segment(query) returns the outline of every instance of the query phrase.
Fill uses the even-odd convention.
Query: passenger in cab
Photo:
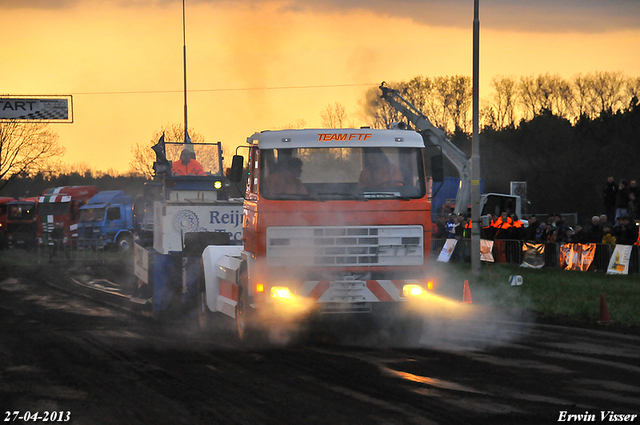
[[[264,182],[264,191],[268,197],[283,195],[305,195],[308,193],[304,185],[300,179],[302,173],[303,161],[299,158],[295,157],[291,157],[276,171],[265,177]]]
[[[363,188],[368,187],[403,186],[403,178],[402,173],[399,167],[391,163],[381,148],[377,147],[365,148],[364,153],[364,167],[359,178],[359,187]]]
[[[180,176],[192,175],[201,176],[206,174],[201,164],[193,158],[195,155],[187,149],[183,149],[180,156],[180,160],[172,162],[172,174]]]

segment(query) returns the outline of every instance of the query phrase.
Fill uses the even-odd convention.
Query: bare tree
[[[635,106],[640,99],[640,77],[634,77],[636,78],[631,77],[626,79],[625,85],[625,89],[628,100],[627,104],[630,106]],[[632,105],[633,101],[635,103]]]
[[[491,86],[495,91],[490,107],[493,111],[493,119],[496,128],[500,129],[515,126],[515,119],[517,96],[516,85],[516,81],[514,77],[497,76],[492,79]]]
[[[30,175],[40,172],[46,172],[53,167],[55,158],[64,155],[66,149],[58,144],[59,135],[49,128],[48,124],[42,123],[21,123],[17,121],[0,122],[0,190],[11,180],[19,175]]]
[[[593,79],[593,88],[595,99],[598,103],[600,110],[597,112],[614,112],[626,106],[623,102],[623,86],[624,86],[622,74],[618,72],[595,72]]]
[[[449,77],[450,81],[450,102],[447,103],[448,109],[448,114],[451,118],[453,127],[455,132],[469,132],[471,125],[470,115],[472,103],[472,95],[471,78],[466,76],[457,76]]]
[[[154,132],[149,142],[143,143],[135,143],[131,150],[133,158],[129,164],[129,172],[133,175],[143,176],[149,178],[154,176],[153,164],[156,159],[155,154],[151,147],[156,144],[164,133],[165,142],[184,143],[185,139],[184,125],[180,124],[175,124],[169,125],[167,124],[159,130]],[[183,148],[179,145],[167,145],[167,158],[170,159],[179,157],[179,151]],[[192,130],[189,130],[189,137],[193,143],[204,143],[204,136],[197,133]],[[208,168],[205,162],[214,161],[217,159],[198,158],[205,169],[214,169],[218,167],[211,168],[211,163]]]
[[[539,79],[531,76],[520,77],[520,81],[518,87],[519,99],[524,119],[529,120],[538,115],[539,115],[543,108],[540,102],[540,94]]]
[[[595,100],[594,86],[592,77],[588,75],[577,74],[572,77],[571,82],[574,93],[574,112],[575,118],[579,118],[583,116],[594,118],[596,115],[596,109],[594,106]]]
[[[346,112],[345,107],[338,102],[334,102],[336,103],[332,105],[331,104],[327,105],[320,114],[322,121],[322,126],[326,128],[338,128],[353,127],[353,122],[348,119]]]

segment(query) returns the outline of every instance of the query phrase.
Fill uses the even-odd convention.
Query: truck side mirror
[[[433,155],[431,158],[431,168],[432,180],[435,182],[442,182],[444,179],[443,160],[442,155]]]
[[[232,159],[232,164],[231,169],[229,175],[229,180],[236,183],[242,180],[244,158],[240,155],[234,155]]]

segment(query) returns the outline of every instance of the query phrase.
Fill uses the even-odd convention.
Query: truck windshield
[[[260,177],[260,192],[265,198],[272,199],[377,199],[422,198],[426,193],[421,150],[414,148],[380,147],[326,148],[264,149],[260,151],[261,170]]]
[[[8,220],[30,220],[36,217],[36,212],[35,203],[27,203],[25,204],[10,204],[8,208]]]
[[[103,206],[102,208],[94,208],[82,209],[80,212],[80,222],[88,223],[91,222],[100,222],[104,219],[105,209]]]
[[[39,212],[41,216],[52,215],[65,215],[69,214],[70,208],[70,202],[44,202],[39,204]]]

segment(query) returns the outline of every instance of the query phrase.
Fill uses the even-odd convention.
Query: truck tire
[[[245,347],[254,348],[265,348],[269,346],[268,330],[259,326],[253,316],[254,313],[250,306],[248,299],[248,271],[246,262],[243,262],[238,270],[238,280],[239,286],[238,301],[236,305],[236,320],[237,336],[240,341]]]
[[[120,252],[124,252],[128,251],[132,248],[133,244],[133,239],[131,235],[129,234],[122,234],[124,235],[119,235],[116,240],[116,250]]]

